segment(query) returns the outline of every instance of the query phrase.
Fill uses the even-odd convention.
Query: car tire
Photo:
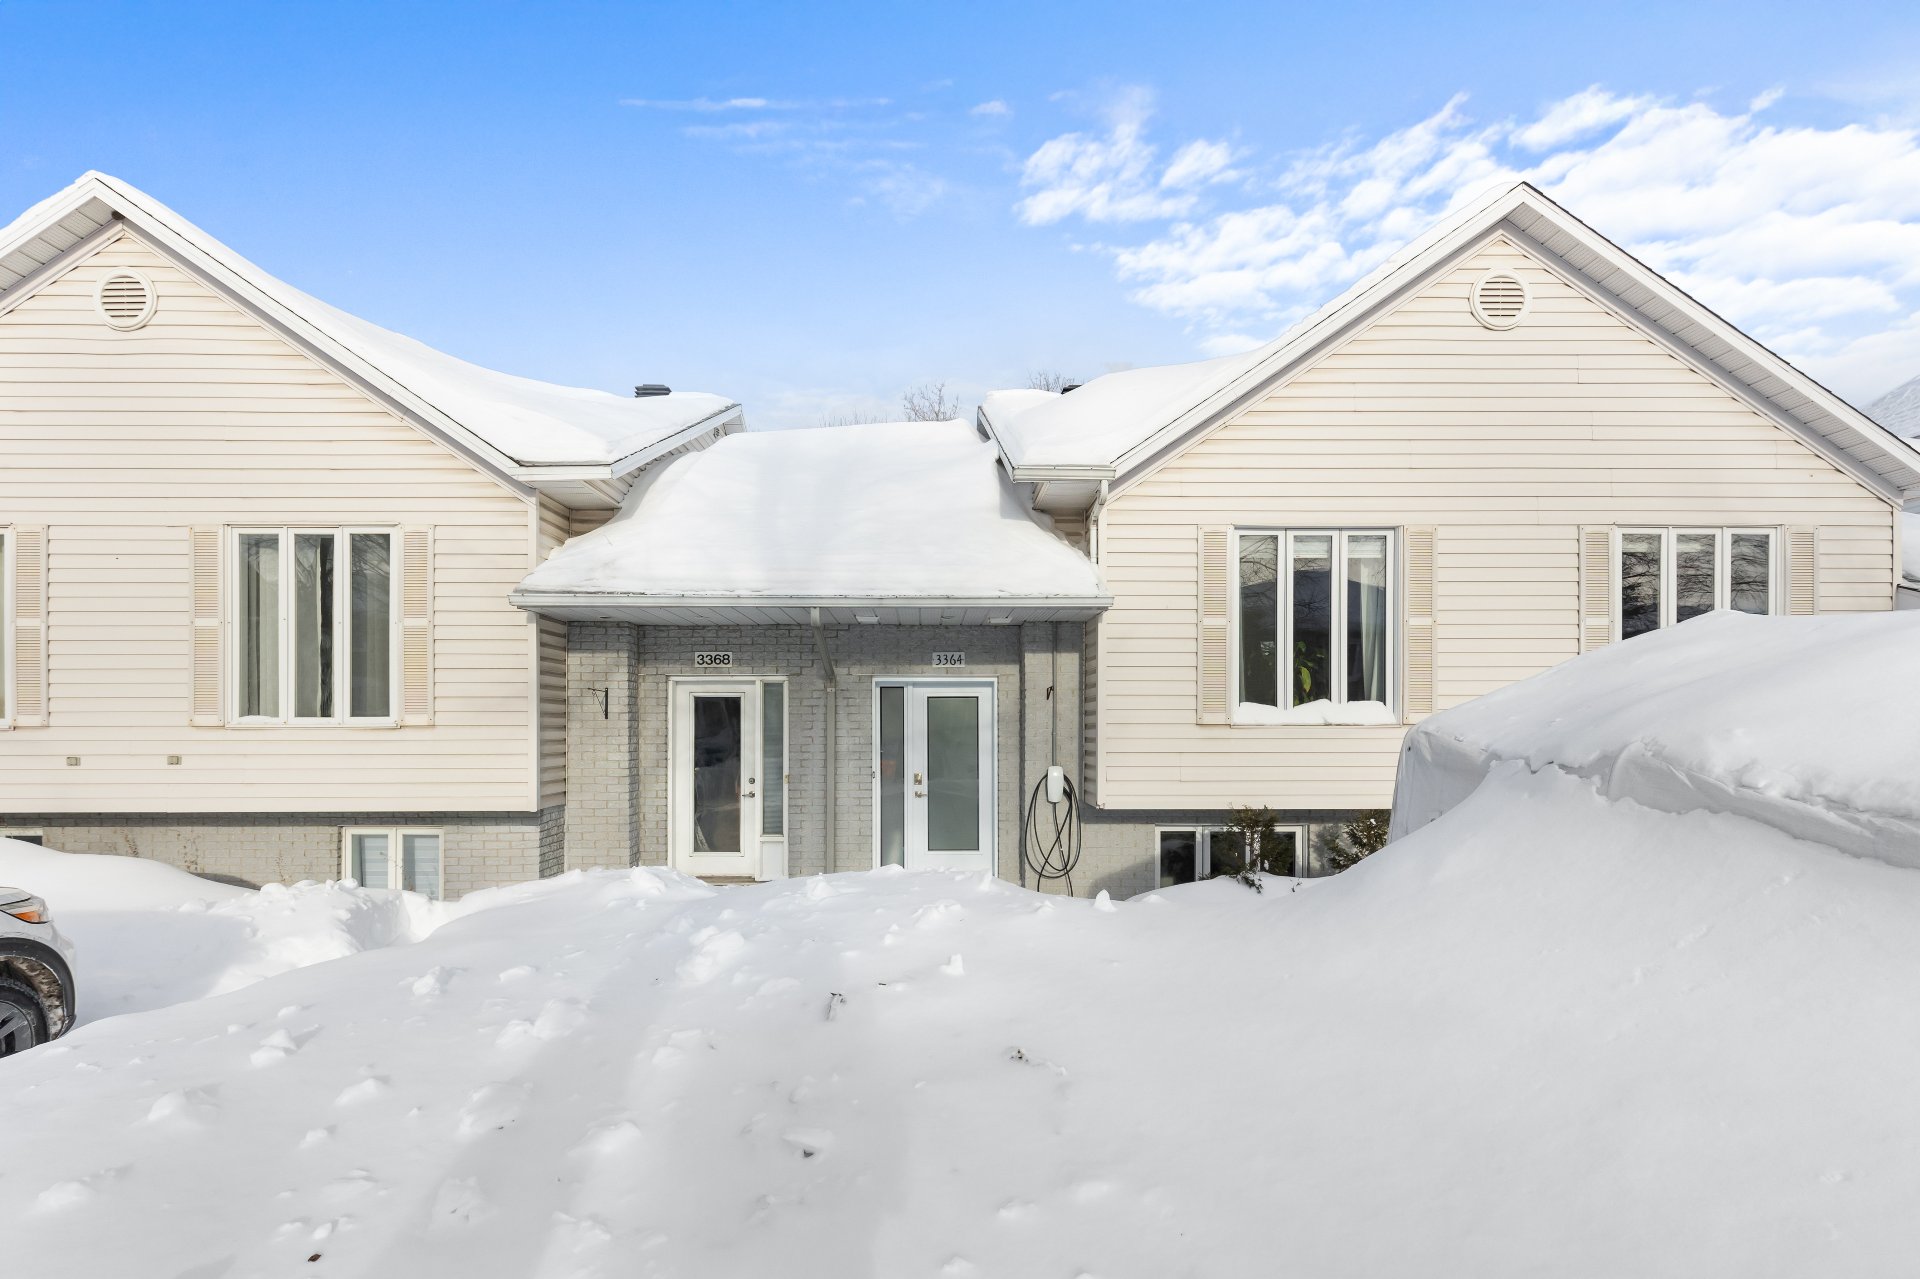
[[[0,977],[0,1059],[39,1045],[47,1040],[47,1018],[39,998],[30,987],[11,977]]]

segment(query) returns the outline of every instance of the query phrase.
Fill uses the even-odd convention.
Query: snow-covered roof
[[[1490,192],[1441,221],[1337,297],[1266,346],[1243,354],[1193,363],[1130,370],[1095,379],[1068,393],[1000,392],[985,397],[979,420],[1017,479],[1045,481],[1065,472],[1099,473],[1122,482],[1311,361],[1493,233],[1505,233],[1586,277],[1590,287],[1691,353],[1694,360],[1761,410],[1848,468],[1891,501],[1920,498],[1920,451],[1725,321],[1525,182]]]
[[[754,608],[764,619],[812,607],[891,610],[886,620],[970,620],[1092,616],[1110,601],[1095,566],[1034,514],[972,426],[959,422],[885,424],[733,434],[644,474],[613,521],[570,541],[522,582],[513,599],[523,607],[564,616],[634,616],[631,610]]]
[[[652,451],[679,446],[688,434],[738,415],[738,404],[721,395],[681,392],[644,398],[552,384],[480,367],[345,313],[273,277],[149,195],[114,177],[91,171],[0,229],[0,298],[79,243],[103,231],[117,216],[220,286],[264,312],[273,321],[431,427],[442,429],[490,462],[502,467],[631,467]]]
[[[1920,376],[1916,376],[1878,398],[1865,407],[1866,413],[1882,426],[1900,436],[1909,438],[1920,437]]]

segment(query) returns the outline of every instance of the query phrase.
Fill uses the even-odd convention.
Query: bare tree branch
[[[924,383],[908,390],[902,395],[902,411],[908,421],[947,421],[959,416],[961,407],[958,399],[949,397],[944,381]]]
[[[1067,387],[1078,385],[1081,380],[1055,370],[1035,370],[1028,375],[1027,388],[1052,392],[1063,392]]]

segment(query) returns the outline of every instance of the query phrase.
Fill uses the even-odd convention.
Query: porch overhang
[[[832,624],[947,626],[1012,625],[1030,621],[1090,621],[1111,606],[1111,596],[1027,598],[839,597],[783,597],[663,596],[515,591],[510,598],[518,608],[544,616],[576,621],[618,621],[649,625],[812,625],[816,608],[820,622]]]

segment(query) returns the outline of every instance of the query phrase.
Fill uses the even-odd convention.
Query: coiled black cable
[[[1062,802],[1048,805],[1055,810],[1050,816],[1052,827],[1050,834],[1043,831],[1039,807],[1045,800],[1046,776],[1043,772],[1033,789],[1026,804],[1021,833],[1021,852],[1023,864],[1035,875],[1039,889],[1050,879],[1062,879],[1069,895],[1073,892],[1072,874],[1080,858],[1082,847],[1082,830],[1076,791],[1070,779],[1065,779]]]

